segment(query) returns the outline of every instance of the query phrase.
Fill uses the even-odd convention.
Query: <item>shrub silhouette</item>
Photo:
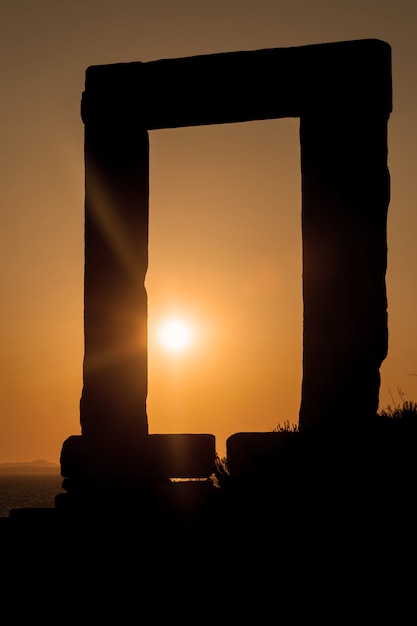
[[[214,485],[219,488],[225,487],[225,486],[230,479],[230,474],[228,470],[227,463],[227,459],[225,456],[221,457],[216,451],[215,462],[215,469],[212,478]]]
[[[387,406],[379,411],[371,421],[360,430],[345,433],[345,443],[342,436],[334,440],[331,433],[320,433],[320,438],[305,439],[299,444],[289,446],[282,458],[276,459],[277,465],[271,463],[271,459],[260,459],[251,476],[246,476],[246,484],[250,483],[252,487],[257,483],[261,488],[261,483],[278,480],[282,483],[288,475],[287,464],[293,472],[297,464],[302,464],[304,455],[312,453],[310,460],[314,459],[320,465],[326,452],[326,447],[334,445],[335,451],[330,454],[333,462],[341,452],[340,465],[354,456],[351,446],[357,446],[355,452],[357,462],[361,454],[359,472],[372,466],[373,462],[384,465],[384,455],[386,454],[386,467],[382,470],[390,472],[394,456],[401,466],[406,460],[403,454],[409,457],[410,451],[414,449],[417,436],[417,402],[406,400],[402,391],[398,389],[400,401]],[[230,488],[235,482],[228,469],[227,456],[221,457],[216,452],[215,469],[212,479],[216,487],[223,489]],[[289,441],[296,442],[300,435],[298,425],[286,421],[272,428],[272,432],[293,434]],[[291,458],[295,452],[296,459]],[[303,472],[301,466],[298,471]],[[316,448],[316,453],[311,449]]]

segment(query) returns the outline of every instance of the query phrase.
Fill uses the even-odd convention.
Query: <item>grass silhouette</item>
[[[399,395],[400,401],[396,403],[393,398],[393,405],[388,404],[386,408],[381,410],[378,414],[383,418],[389,418],[402,421],[402,423],[407,423],[415,421],[417,422],[417,402],[406,400],[404,392],[399,387],[397,390]]]

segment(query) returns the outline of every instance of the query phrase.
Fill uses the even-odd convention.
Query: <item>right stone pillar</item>
[[[354,428],[377,413],[380,381],[380,367],[388,351],[387,301],[385,280],[387,264],[387,214],[390,195],[390,183],[387,159],[387,139],[388,113],[371,111],[360,111],[324,112],[301,115],[300,124],[302,191],[303,293],[304,306],[302,395],[299,419],[300,431],[334,428]]]

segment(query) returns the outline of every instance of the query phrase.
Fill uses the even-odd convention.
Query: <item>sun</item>
[[[177,352],[185,350],[189,346],[191,339],[191,331],[187,323],[179,319],[171,319],[166,321],[160,326],[159,337],[160,342],[165,349],[171,352]]]

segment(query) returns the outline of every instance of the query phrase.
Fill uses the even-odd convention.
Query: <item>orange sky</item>
[[[389,355],[382,367],[381,407],[399,400],[398,386],[409,400],[417,400],[417,348],[417,293],[414,276],[417,265],[417,208],[417,91],[415,70],[417,59],[417,3],[413,0],[243,1],[95,0],[66,2],[21,0],[0,3],[0,61],[2,82],[0,104],[1,212],[0,279],[2,298],[0,369],[0,462],[45,459],[58,462],[63,439],[79,432],[79,400],[82,386],[84,221],[83,128],[79,110],[85,70],[89,65],[162,59],[220,52],[292,46],[364,38],[380,38],[391,44],[393,55],[394,110],[389,123],[389,164],[392,181],[388,228]],[[298,119],[150,132],[150,264],[146,283],[149,297],[149,382],[148,411],[150,432],[210,432],[216,435],[218,451],[223,455],[227,436],[241,430],[270,430],[285,420],[297,422],[301,391],[302,325],[301,269],[301,209]],[[154,338],[158,321],[170,312],[185,316],[194,326],[195,338],[188,351],[175,355],[163,351]]]

